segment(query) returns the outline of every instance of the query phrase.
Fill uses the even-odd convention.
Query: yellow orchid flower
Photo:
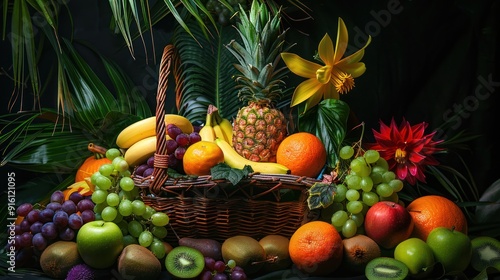
[[[364,47],[349,56],[342,58],[348,46],[348,32],[343,20],[339,18],[337,37],[335,49],[329,35],[325,34],[318,46],[318,58],[326,65],[321,65],[314,62],[308,61],[295,54],[285,52],[281,53],[281,57],[291,72],[297,75],[308,79],[297,86],[292,97],[291,106],[292,107],[306,101],[304,113],[310,108],[318,104],[322,98],[327,99],[333,98],[339,100],[339,94],[344,94],[351,90],[354,86],[354,79],[360,76],[365,72],[366,68],[364,63],[360,61],[364,54],[364,49],[368,46],[371,41],[371,37],[369,37]]]

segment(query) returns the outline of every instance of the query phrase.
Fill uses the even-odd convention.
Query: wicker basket
[[[158,211],[164,212],[169,215],[171,228],[176,233],[168,235],[167,241],[174,243],[181,237],[209,238],[221,241],[236,235],[246,235],[259,239],[269,234],[279,234],[290,237],[297,228],[305,222],[311,219],[306,202],[308,188],[318,181],[312,178],[288,175],[251,174],[234,186],[228,180],[215,180],[210,176],[188,177],[174,178],[168,174],[168,157],[166,151],[166,128],[164,122],[166,91],[171,68],[178,66],[173,45],[169,45],[165,47],[160,67],[156,114],[157,118],[157,147],[155,155],[154,172],[150,177],[132,176],[136,185],[142,190],[143,201]]]

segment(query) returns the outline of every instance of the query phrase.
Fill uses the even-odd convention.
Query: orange
[[[306,132],[299,132],[287,136],[279,145],[276,156],[276,161],[290,169],[292,175],[296,175],[310,177],[316,177],[324,167],[327,157],[325,146],[319,138],[313,134]]]
[[[454,228],[459,231],[467,234],[468,227],[466,218],[459,206],[452,201],[445,197],[437,195],[427,195],[415,199],[406,207],[412,217],[414,222],[414,228],[412,234],[413,237],[417,237],[425,241],[426,241],[428,235],[435,227],[441,227]]]
[[[210,169],[219,163],[222,163],[224,160],[224,156],[223,152],[217,144],[213,142],[205,141],[199,141],[189,146],[186,150],[183,159],[183,164],[184,172],[188,175],[210,175]]]
[[[289,247],[289,252],[291,260],[302,272],[316,276],[327,275],[335,271],[341,264],[343,256],[343,245],[342,238],[332,224],[322,221],[313,221],[304,224],[297,229],[290,238]]]

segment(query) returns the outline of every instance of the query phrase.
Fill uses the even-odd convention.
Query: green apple
[[[76,239],[78,251],[84,262],[91,267],[98,269],[110,268],[116,261],[124,246],[123,243],[123,235],[119,227],[114,222],[107,222],[100,220],[85,223],[79,230]]]
[[[465,234],[452,228],[442,227],[436,227],[429,234],[426,241],[429,246],[433,251],[436,261],[442,264],[446,273],[451,272],[463,272],[468,266],[472,256],[472,244],[470,238]]]
[[[394,258],[404,263],[408,267],[409,271],[413,278],[422,279],[427,277],[433,270],[435,262],[434,254],[429,246],[426,242],[418,238],[409,238],[399,243],[396,247],[394,251]]]

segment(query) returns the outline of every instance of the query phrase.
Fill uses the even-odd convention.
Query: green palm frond
[[[179,113],[185,116],[192,121],[197,120],[204,121],[209,103],[215,105],[224,117],[229,119],[235,116],[242,103],[238,98],[236,86],[233,76],[237,73],[233,64],[235,60],[225,47],[232,39],[237,38],[237,34],[233,27],[225,27],[220,29],[219,36],[212,39],[207,39],[198,36],[200,45],[182,28],[176,29],[173,40],[173,43],[178,50],[181,63],[181,72],[179,78],[183,82],[178,98],[177,96]],[[195,36],[201,35],[202,31],[197,25],[191,23],[190,28]]]

